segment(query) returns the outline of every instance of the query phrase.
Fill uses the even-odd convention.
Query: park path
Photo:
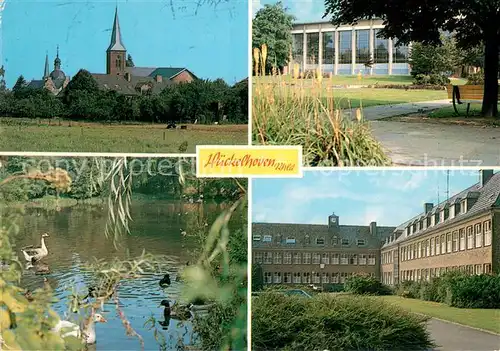
[[[500,335],[485,332],[475,329],[439,320],[433,318],[428,323],[428,330],[438,347],[433,350],[440,351],[489,351],[500,350]]]

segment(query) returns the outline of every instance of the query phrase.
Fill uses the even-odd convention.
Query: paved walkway
[[[500,350],[500,336],[470,328],[434,319],[431,319],[428,323],[428,329],[433,339],[438,346],[435,350],[444,351],[489,351]]]

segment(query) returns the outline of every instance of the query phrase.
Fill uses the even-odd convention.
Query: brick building
[[[374,221],[367,226],[339,225],[339,216],[333,215],[329,216],[327,225],[256,223],[252,224],[252,247],[253,263],[261,265],[265,284],[330,284],[343,283],[345,279],[354,273],[367,273],[379,278],[384,283],[392,285],[404,280],[430,279],[452,269],[459,269],[477,274],[495,272],[500,272],[500,173],[495,174],[490,170],[480,171],[480,182],[455,195],[435,206],[429,203],[424,205],[424,212],[396,227],[379,227]]]

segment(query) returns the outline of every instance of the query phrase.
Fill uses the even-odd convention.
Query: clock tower
[[[339,224],[339,217],[334,214],[336,213],[331,213],[333,214],[328,217],[328,224],[329,228],[338,228]]]

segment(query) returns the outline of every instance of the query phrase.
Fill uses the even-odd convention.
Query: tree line
[[[167,87],[158,94],[151,94],[132,96],[127,96],[111,90],[105,91],[100,89],[94,77],[87,70],[80,70],[73,78],[62,92],[56,96],[44,88],[37,89],[30,87],[22,75],[11,90],[3,90],[0,94],[0,116],[10,117],[47,118],[59,117],[75,120],[100,121],[166,123],[192,123],[209,124],[217,122],[234,123],[248,123],[248,81],[244,80],[230,87],[222,78],[214,81],[197,79],[190,83],[175,84]]]

